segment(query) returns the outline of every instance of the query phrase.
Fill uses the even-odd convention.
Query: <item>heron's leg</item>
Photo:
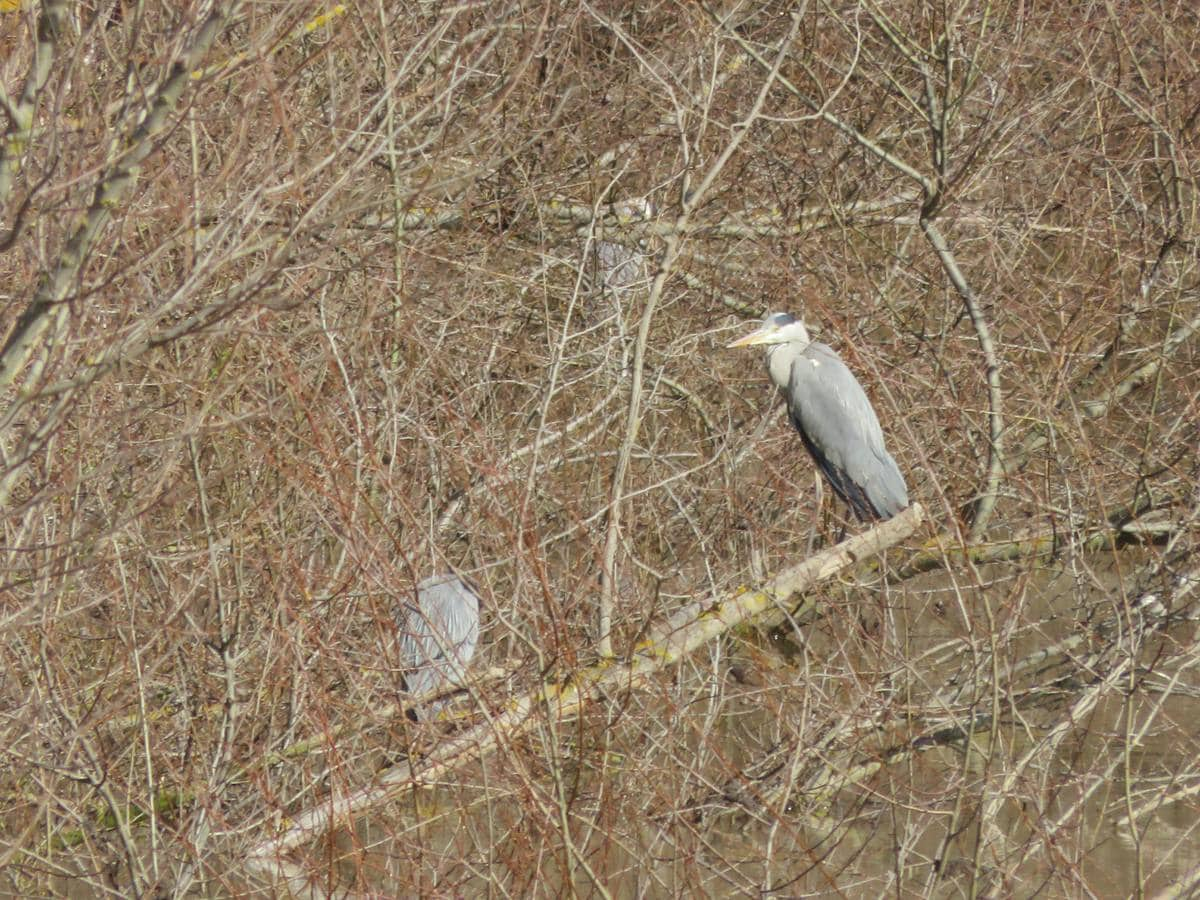
[[[817,515],[813,521],[808,540],[806,555],[811,556],[818,547],[818,533],[825,528],[826,513],[824,491],[824,480],[819,470],[814,468],[813,474],[817,501]]]
[[[840,543],[845,537],[847,522],[845,518],[838,515],[839,506],[841,505],[839,495],[834,491],[830,491],[827,495],[823,492],[824,480],[820,479],[820,489],[822,496],[823,507],[822,516],[822,532],[825,538],[821,546]],[[835,519],[837,524],[835,529]]]

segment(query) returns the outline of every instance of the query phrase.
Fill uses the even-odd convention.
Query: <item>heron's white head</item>
[[[761,326],[754,331],[728,344],[727,348],[733,348],[757,345],[772,345],[796,342],[802,346],[807,346],[811,339],[804,323],[787,313],[777,312],[767,316]]]

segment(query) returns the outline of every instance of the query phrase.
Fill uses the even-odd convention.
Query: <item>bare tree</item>
[[[1196,15],[1183,5],[1062,7],[899,4],[308,4],[59,2],[0,4],[0,469],[1,877],[6,893],[135,896],[282,890],[318,894],[625,894],[1184,895],[1196,885],[1196,562],[1197,470]],[[759,364],[719,349],[751,319],[777,309],[803,315],[861,377],[920,510],[864,534],[818,497],[812,471]],[[472,578],[484,599],[479,672],[435,722],[407,721],[392,608],[426,576],[450,569]]]

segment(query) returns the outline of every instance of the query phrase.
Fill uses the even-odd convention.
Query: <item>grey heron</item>
[[[467,667],[475,651],[479,635],[479,596],[464,580],[451,572],[425,578],[416,587],[416,601],[406,600],[398,611],[399,651],[407,691],[415,697],[426,697],[442,689],[464,684]],[[410,709],[410,718],[430,718],[446,704],[442,701],[428,705],[420,716]]]
[[[637,285],[646,283],[646,252],[640,247],[636,249],[621,244],[603,240],[597,240],[593,248],[597,280],[604,289],[619,297],[628,294],[631,288]]]
[[[755,345],[767,345],[766,360],[770,378],[785,397],[790,418],[805,446],[834,492],[843,499],[861,521],[891,518],[909,505],[906,485],[897,464],[887,450],[878,418],[859,382],[831,346],[812,341],[803,322],[786,313],[773,313],[753,332],[727,345],[732,348]]]

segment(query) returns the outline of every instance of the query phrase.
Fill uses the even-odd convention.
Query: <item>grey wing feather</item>
[[[806,445],[837,492],[848,502],[860,518],[889,518],[908,506],[907,488],[897,465],[886,449],[879,421],[861,385],[836,353],[825,344],[813,343],[792,363],[788,395],[789,412]]]
[[[451,573],[426,579],[417,585],[417,601],[404,603],[399,616],[399,646],[401,663],[405,671],[405,684],[408,691],[417,696],[426,695],[444,687],[462,684],[465,680],[466,668],[474,654],[479,635],[479,596],[461,579]],[[430,706],[426,714],[432,714],[441,704]]]

